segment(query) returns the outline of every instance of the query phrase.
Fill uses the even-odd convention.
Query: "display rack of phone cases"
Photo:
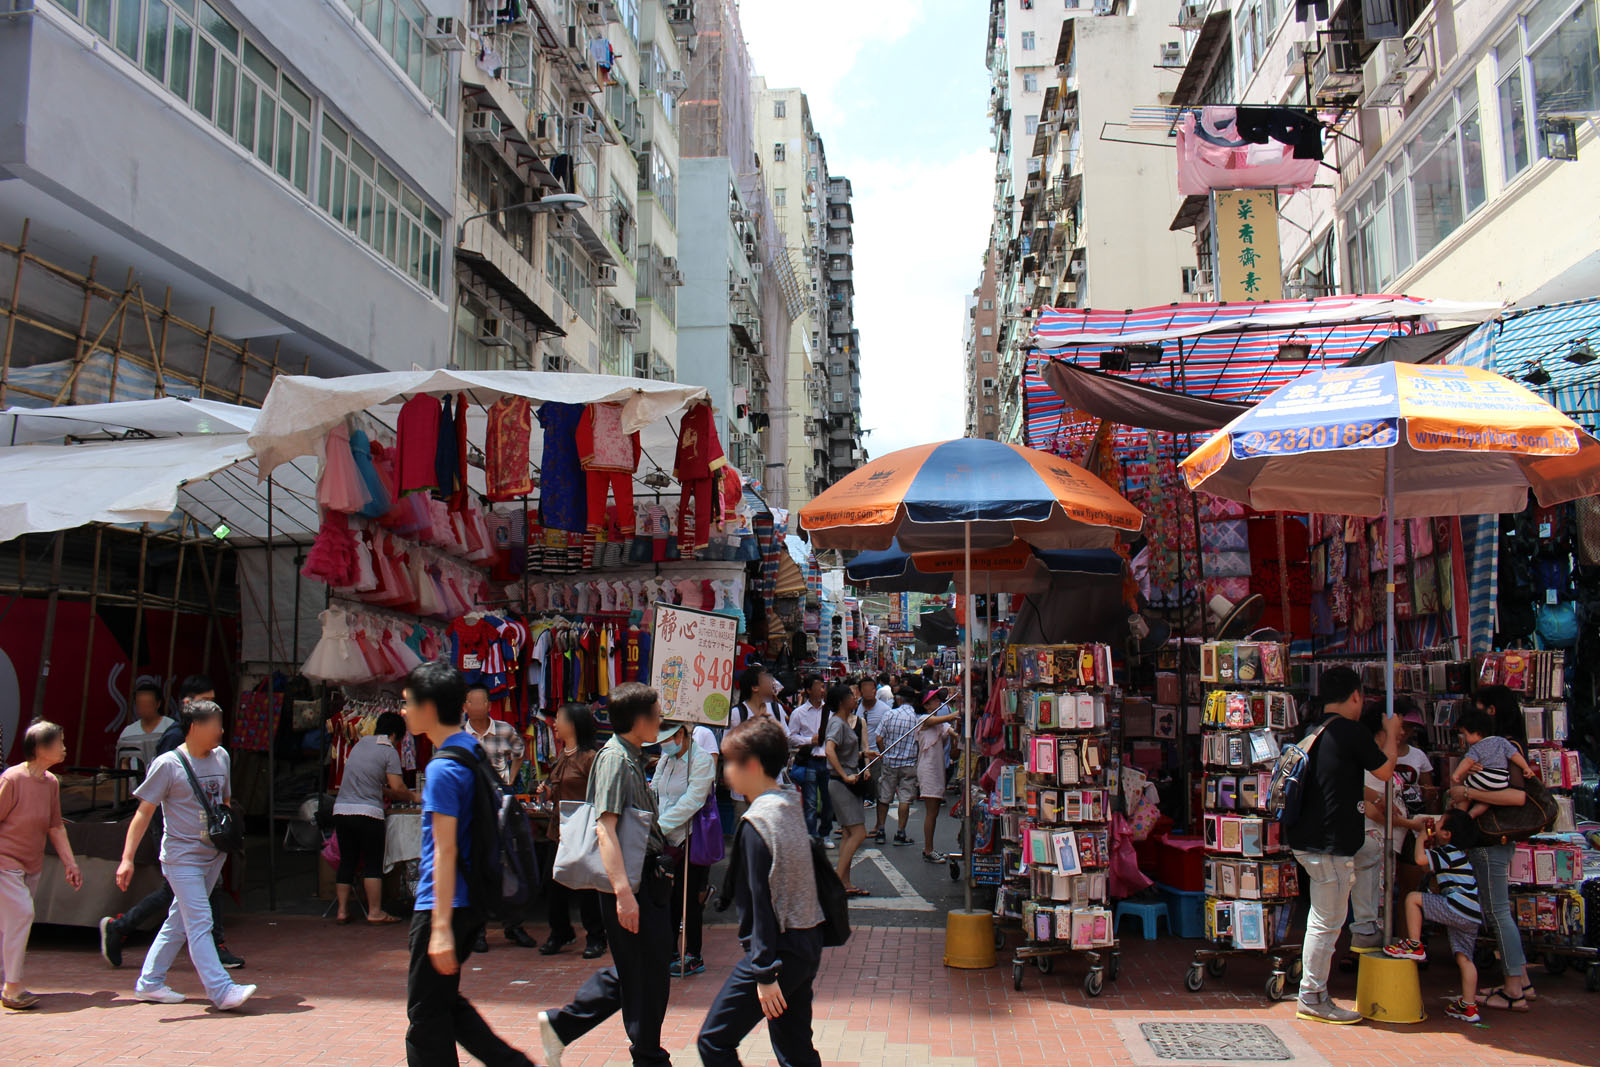
[[[1198,992],[1207,976],[1223,977],[1229,958],[1241,955],[1266,956],[1274,967],[1265,988],[1269,999],[1292,997],[1300,966],[1300,945],[1289,938],[1300,872],[1275,819],[1267,811],[1272,770],[1282,745],[1298,722],[1297,700],[1287,688],[1290,678],[1286,647],[1278,643],[1241,642],[1208,642],[1201,646],[1200,678],[1208,687],[1201,717],[1202,793],[1202,833],[1204,841],[1205,946],[1197,950],[1185,976],[1186,989]]]
[[[1007,765],[999,778],[1005,883],[997,894],[996,915],[1020,921],[1024,936],[1013,957],[1013,985],[1020,991],[1028,964],[1049,975],[1059,957],[1081,954],[1089,967],[1083,986],[1087,996],[1100,996],[1106,980],[1116,981],[1120,962],[1109,899],[1110,825],[1120,767],[1120,746],[1115,742],[1121,696],[1114,683],[1109,646],[1099,644],[1015,646],[1007,652],[1009,740],[1021,762]]]

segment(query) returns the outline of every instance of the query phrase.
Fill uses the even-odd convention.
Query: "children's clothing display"
[[[615,511],[618,521],[615,533],[618,541],[634,536],[633,474],[637,469],[641,454],[639,433],[625,434],[622,425],[623,406],[619,404],[596,404],[586,406],[576,430],[576,443],[581,467],[585,471],[587,502],[587,539],[584,551],[584,566],[594,566],[595,545],[602,540],[613,543],[607,535],[607,492],[615,498]]]
[[[531,402],[527,398],[506,396],[495,402],[489,409],[486,439],[486,477],[488,498],[493,501],[508,501],[531,495],[534,489],[530,463],[530,443],[532,420]]]
[[[581,464],[576,439],[576,431],[585,411],[585,405],[547,402],[538,407],[537,416],[544,433],[543,452],[540,467],[540,516],[544,528],[582,534],[587,529],[587,504],[586,481]]]
[[[717,473],[728,465],[716,428],[716,416],[711,404],[701,403],[690,408],[684,413],[680,427],[673,474],[681,486],[678,522],[678,535],[681,551],[687,555],[708,546],[717,503]]]
[[[436,398],[419,394],[404,403],[397,420],[398,488],[399,493],[413,493],[439,488],[437,469],[441,406]]]
[[[348,513],[360,512],[371,502],[352,453],[348,428],[342,423],[335,427],[323,441],[321,471],[318,484],[318,502],[325,509]]]

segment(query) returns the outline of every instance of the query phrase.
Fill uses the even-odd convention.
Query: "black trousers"
[[[647,858],[644,878],[638,895],[639,925],[637,934],[624,930],[618,921],[615,895],[599,893],[601,910],[614,964],[591,976],[567,1006],[549,1014],[551,1023],[562,1044],[569,1045],[620,1011],[629,1041],[633,1063],[639,1067],[666,1067],[672,1061],[659,1040],[669,997],[669,957],[674,940],[669,907],[670,883],[654,871],[654,856]]]
[[[698,1037],[698,1051],[704,1067],[741,1067],[737,1050],[740,1043],[764,1018],[758,997],[755,973],[748,954],[735,966],[708,1012]],[[812,1011],[813,983],[818,967],[818,960],[779,954],[782,965],[778,982],[788,1007],[783,1014],[767,1022],[771,1044],[780,1067],[820,1067],[821,1060],[812,1043]]]
[[[692,864],[687,864],[688,895],[687,912],[685,908],[683,883],[674,880],[670,901],[671,917],[672,951],[676,955],[679,942],[678,937],[680,925],[683,929],[685,952],[688,956],[702,956],[704,903],[700,898],[708,886],[710,871],[709,867]],[[680,860],[673,865],[678,879],[684,876],[684,863]]]
[[[385,840],[385,821],[368,815],[335,815],[333,819],[340,855],[336,883],[353,886],[356,868],[361,865],[365,879],[381,879]]]
[[[460,974],[440,975],[427,955],[432,923],[431,909],[414,913],[410,930],[410,959],[407,987],[407,1015],[409,1023],[405,1039],[408,1067],[453,1067],[459,1063],[456,1044],[490,1067],[532,1067],[531,1059],[496,1035],[469,1001],[459,992]],[[485,924],[466,911],[456,910],[451,919],[457,962],[464,962],[471,953],[472,945]]]
[[[556,842],[540,842],[544,884],[546,888],[547,916],[551,937],[559,941],[568,941],[576,939],[571,917],[571,905],[576,902],[585,932],[587,945],[605,944],[606,937],[598,893],[593,890],[573,890],[555,881],[553,874],[553,863],[556,852]]]

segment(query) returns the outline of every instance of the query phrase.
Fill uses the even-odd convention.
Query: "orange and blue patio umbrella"
[[[817,547],[856,550],[887,550],[896,539],[904,551],[960,551],[969,542],[976,549],[1004,548],[1019,540],[1039,549],[1109,548],[1124,534],[1139,531],[1143,521],[1138,509],[1100,480],[1071,461],[1043,452],[990,440],[960,439],[899,450],[856,470],[804,506],[799,521]]]
[[[889,550],[861,552],[846,566],[846,580],[877,592],[910,592],[942,593],[955,581],[959,592],[989,592],[1026,593],[1049,587],[1052,575],[1067,573],[1116,576],[1122,572],[1123,558],[1110,549],[1039,550],[1019,541],[1003,548],[974,551],[970,560],[973,587],[969,590],[963,577],[968,562],[962,551],[906,553],[896,542]]]

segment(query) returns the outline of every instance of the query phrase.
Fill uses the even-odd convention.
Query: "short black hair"
[[[384,711],[377,719],[374,732],[376,736],[393,738],[403,736],[407,731],[405,719],[400,713],[392,711]]]
[[[747,702],[753,694],[763,675],[771,673],[768,668],[759,664],[751,664],[740,674],[739,683],[740,702]]]
[[[751,757],[758,759],[766,776],[776,779],[781,774],[789,760],[789,741],[786,731],[771,716],[759,716],[747,720],[729,730],[722,742],[721,751],[724,761],[738,761]]]
[[[576,746],[579,751],[593,750],[598,747],[598,725],[594,712],[589,705],[579,702],[567,702],[559,706],[558,714],[564,714],[573,725],[576,741]]]
[[[54,744],[64,737],[64,728],[56,723],[41,719],[35,719],[27,728],[22,737],[22,755],[24,760],[33,760],[40,749]]]
[[[1464,707],[1460,711],[1456,725],[1457,729],[1483,736],[1493,736],[1496,732],[1496,717],[1476,707]]]
[[[201,674],[191,674],[185,678],[181,685],[179,693],[181,699],[192,699],[204,693],[215,691],[215,685],[208,676]]]
[[[824,701],[824,706],[828,712],[837,714],[845,700],[852,695],[859,696],[856,692],[855,687],[847,683],[836,683],[828,688]]]
[[[1376,735],[1385,729],[1384,722],[1386,714],[1386,706],[1384,701],[1370,699],[1364,702],[1363,708],[1360,718],[1361,725],[1371,733]]]
[[[807,692],[811,689],[813,685],[823,682],[823,678],[820,674],[814,673],[808,673],[803,676],[800,687],[801,692]]]
[[[1446,812],[1441,821],[1440,828],[1450,831],[1452,836],[1451,846],[1468,850],[1477,844],[1478,833],[1474,820],[1467,811],[1452,808]]]
[[[183,733],[186,737],[195,723],[221,717],[223,713],[222,709],[215,701],[201,700],[191,702],[182,706],[179,713],[179,724]]]
[[[412,700],[417,703],[430,702],[435,706],[437,717],[441,725],[460,725],[463,715],[463,706],[467,688],[464,678],[454,665],[444,658],[421,663],[410,671],[405,686],[411,693]]]
[[[141,693],[149,693],[155,696],[160,700],[164,698],[164,693],[162,687],[155,680],[146,679],[139,682],[135,687],[133,692],[135,697]]]
[[[1360,674],[1352,668],[1344,666],[1334,666],[1322,672],[1319,682],[1319,692],[1324,708],[1329,705],[1343,703],[1363,688]]]
[[[607,709],[613,731],[618,734],[628,734],[640,716],[649,714],[659,700],[659,694],[652,687],[639,683],[625,683],[610,691]]]
[[[489,686],[480,680],[466,684],[465,693],[469,694],[476,690],[480,690],[484,692],[486,696],[492,696],[491,691]]]
[[[877,676],[877,680],[880,685],[888,685],[891,681],[891,675],[886,672],[882,672]]]

